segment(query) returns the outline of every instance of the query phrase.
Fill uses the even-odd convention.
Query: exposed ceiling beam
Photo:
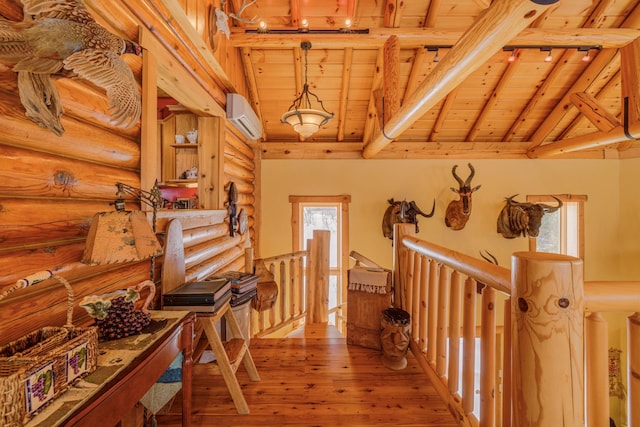
[[[619,69],[598,92],[593,94],[595,99],[616,98],[620,90],[621,78],[621,73]],[[558,140],[564,139],[579,135],[579,133],[576,133],[577,129],[588,127],[584,124],[589,121],[585,114],[580,114],[575,118],[571,124],[567,126],[563,132],[559,135]],[[620,109],[616,111],[616,125],[622,124]],[[620,150],[623,144],[620,144],[617,149]],[[598,129],[607,131],[611,129]]]
[[[294,31],[284,34],[268,33],[264,34],[256,33],[245,33],[244,29],[232,28],[231,43],[234,47],[269,48],[273,49],[298,47],[301,41],[312,41],[314,48],[324,49],[328,48],[339,49],[350,47],[361,49],[379,49],[392,34],[398,36],[402,49],[423,47],[429,45],[451,46],[456,44],[463,35],[462,31],[428,28],[405,29],[401,28],[383,28],[371,29],[368,34],[330,33],[307,33]],[[640,30],[632,28],[565,28],[561,29],[539,28],[527,28],[512,36],[501,38],[500,48],[505,45],[528,46],[602,46],[602,48],[619,48],[629,43],[640,36]]]
[[[384,55],[381,47],[376,58],[376,64],[372,82],[371,89],[363,133],[363,139],[366,144],[371,138],[373,134],[379,130],[379,126],[377,102],[376,92],[381,90],[383,82],[383,61]]]
[[[623,121],[623,125],[619,125],[607,132],[600,131],[531,148],[528,152],[529,156],[533,158],[554,156],[559,154],[584,150],[634,140],[640,138],[640,80],[637,75],[637,71],[640,66],[640,39],[621,49],[622,97],[626,104]]]
[[[604,74],[610,63],[618,60],[619,56],[618,51],[608,50],[599,53],[591,62],[587,68],[573,84],[554,108],[537,127],[530,139],[532,143],[531,149],[541,145],[545,142],[545,138],[549,135],[566,114],[573,105],[570,99],[571,94],[579,92],[583,92],[587,91],[591,84]],[[558,68],[557,73],[562,73],[562,68]],[[545,81],[544,86],[548,86]]]
[[[338,128],[337,141],[344,141],[344,132],[347,116],[347,108],[349,88],[351,77],[351,73],[353,52],[353,48],[346,48],[344,52],[343,70],[341,79],[342,83],[340,94],[340,104],[338,118]]]
[[[384,27],[389,28],[399,28],[403,13],[405,4],[404,0],[386,0],[385,3],[383,22]]]
[[[604,106],[594,97],[587,93],[581,92],[572,94],[570,98],[574,106],[600,131],[607,132],[616,127],[621,125],[620,121],[612,114],[608,112]]]
[[[496,0],[492,4],[449,51],[418,88],[385,126],[384,132],[380,131],[363,150],[363,158],[372,158],[431,108],[440,101],[469,75],[490,58],[504,45],[504,41],[512,38],[549,6],[545,4],[537,4],[529,0]]]
[[[609,62],[617,60],[617,52],[605,51],[599,53],[582,75],[566,93],[562,100],[558,103],[554,109],[545,119],[530,138],[532,142],[530,151],[544,143],[545,139],[556,125],[564,116],[568,110],[567,106],[572,105],[569,98],[572,93],[580,92],[584,92],[593,79],[602,72]],[[635,28],[640,27],[640,3],[627,17],[620,27]]]
[[[550,72],[537,87],[535,94],[529,100],[526,106],[520,113],[518,117],[512,124],[504,138],[505,141],[511,141],[521,126],[525,124],[528,119],[530,113],[539,102],[545,100],[545,95],[548,91],[555,83],[557,78],[563,75],[566,69],[565,65],[570,61],[575,52],[569,50],[565,50],[557,61],[555,61]],[[603,0],[594,6],[588,17],[582,22],[582,26],[590,28],[595,27],[597,23],[601,22],[601,17],[604,12],[603,8],[610,0]],[[537,18],[532,25],[540,27],[544,24],[544,19]],[[607,55],[613,55],[613,52],[608,52]],[[595,69],[597,66],[591,66],[590,69]],[[549,8],[546,12],[550,11],[553,8]],[[604,57],[599,61],[605,61]],[[545,17],[549,14],[544,13]]]
[[[526,152],[529,141],[508,143],[496,142],[477,143],[465,142],[398,142],[391,144],[376,156],[376,159],[515,159],[528,159]],[[261,143],[261,159],[361,159],[362,142],[308,142],[270,141]],[[605,155],[604,150],[582,151],[559,156],[559,158],[586,159],[603,159]],[[616,150],[607,150],[607,157],[616,156]]]
[[[256,75],[251,58],[251,49],[243,48],[241,57],[245,72],[247,83],[249,96],[255,112],[256,112],[260,121],[264,123],[258,88],[257,86]],[[263,137],[265,137],[264,125],[263,127]]]
[[[430,135],[427,141],[437,142],[438,136],[444,125],[444,122],[448,115],[448,114],[452,107],[457,95],[458,88],[456,87],[447,95],[439,112],[438,111],[438,116],[433,127]]]
[[[384,45],[383,51],[384,53],[384,59],[383,64],[384,68],[383,75],[383,93],[384,105],[383,107],[384,121],[388,121],[396,112],[400,105],[400,94],[398,89],[400,77],[400,48],[397,36],[391,36]]]
[[[529,158],[546,158],[574,152],[601,147],[607,145],[611,145],[626,141],[636,139],[632,136],[640,137],[640,123],[637,123],[626,129],[621,125],[608,132],[597,132],[564,140],[535,147],[527,151]],[[633,137],[628,138],[627,134]]]

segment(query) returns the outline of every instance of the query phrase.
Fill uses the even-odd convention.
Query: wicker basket
[[[67,324],[62,327],[43,327],[1,347],[0,348],[0,426],[21,426],[31,417],[63,392],[73,383],[96,369],[98,353],[98,336],[96,327],[78,328],[74,327],[72,322],[73,312],[73,291],[69,283],[61,276],[52,276],[65,285],[67,292]],[[0,295],[1,300],[17,289],[33,284],[26,281],[20,282]]]

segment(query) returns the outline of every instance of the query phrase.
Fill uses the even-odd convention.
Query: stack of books
[[[203,281],[190,282],[163,295],[163,308],[166,310],[171,310],[201,312],[216,312],[222,305],[231,300],[232,295],[231,284],[226,278],[208,278]]]
[[[231,290],[231,300],[230,305],[233,307],[244,304],[252,299],[257,293],[257,285],[259,278],[259,276],[248,273],[233,271],[229,271],[217,275],[216,278],[228,280],[230,282]]]

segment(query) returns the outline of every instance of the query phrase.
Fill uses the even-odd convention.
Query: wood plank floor
[[[261,378],[260,382],[251,382],[243,366],[239,368],[237,375],[251,412],[247,415],[238,415],[222,377],[208,375],[210,368],[202,364],[194,366],[192,423],[196,426],[432,426],[452,427],[458,425],[409,352],[408,365],[404,370],[394,371],[383,366],[380,351],[345,344],[345,338],[325,337],[324,332],[311,330],[306,333],[279,339],[252,339],[250,350]],[[181,400],[178,395],[167,414],[156,416],[158,426],[180,426]]]

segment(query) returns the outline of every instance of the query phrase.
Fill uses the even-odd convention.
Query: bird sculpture
[[[122,58],[122,54],[141,55],[142,49],[138,44],[112,34],[94,20],[81,0],[23,0],[24,21],[16,22],[0,18],[0,62],[10,66],[18,75],[18,86],[20,98],[28,118],[41,126],[49,129],[59,136],[65,132],[59,117],[63,112],[59,94],[52,80],[59,77],[79,77],[105,89],[112,117],[112,125],[123,128],[129,128],[135,125],[140,118],[141,110],[140,92],[132,71]]]

